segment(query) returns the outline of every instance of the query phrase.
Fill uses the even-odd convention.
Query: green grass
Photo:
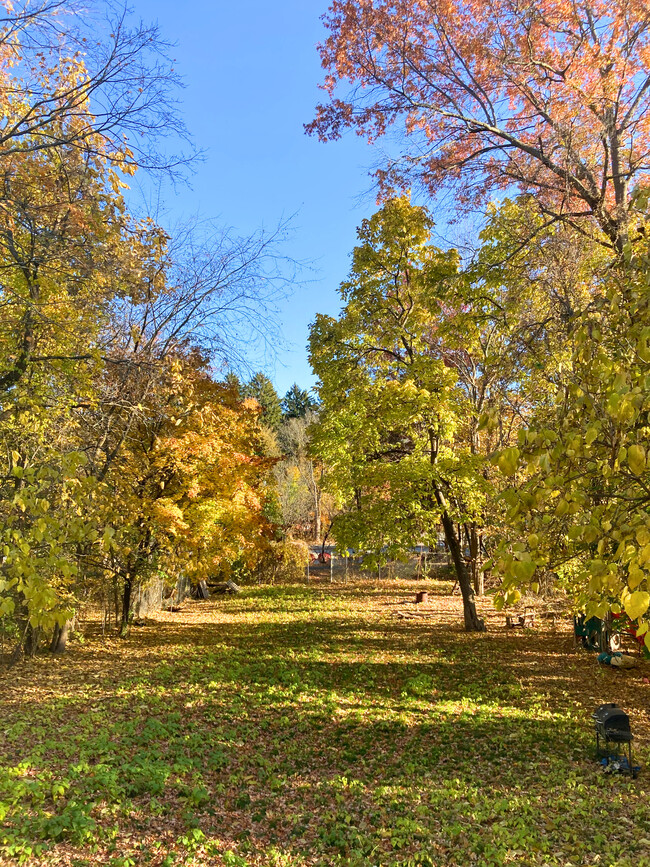
[[[458,601],[439,600],[440,616],[416,620],[392,617],[406,595],[405,584],[387,588],[325,586],[250,589],[234,599],[188,604],[182,612],[135,631],[126,642],[90,636],[63,660],[38,659],[0,679],[0,861],[76,865],[383,865],[580,865],[616,867],[650,864],[650,804],[646,780],[604,776],[594,760],[589,713],[600,701],[618,700],[631,714],[643,763],[648,692],[639,670],[628,674],[599,669],[593,656],[572,652],[567,632],[511,633],[493,616],[488,636],[465,635],[459,628]]]

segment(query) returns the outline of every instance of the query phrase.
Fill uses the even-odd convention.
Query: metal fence
[[[325,563],[318,560],[309,563],[305,571],[307,580],[329,580],[333,582],[343,582],[354,577],[373,578],[378,580],[403,579],[415,579],[431,577],[444,577],[444,572],[452,564],[447,554],[437,552],[433,553],[425,552],[413,556],[406,561],[392,561],[370,568],[364,561],[364,556],[339,555],[335,550],[330,549],[325,552]]]

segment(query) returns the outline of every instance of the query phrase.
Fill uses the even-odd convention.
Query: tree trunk
[[[479,596],[484,595],[484,579],[483,572],[481,568],[482,564],[480,537],[476,523],[471,523],[469,526],[465,525],[465,529],[470,556],[470,571],[474,592]]]
[[[54,631],[50,647],[50,651],[54,654],[61,654],[65,652],[70,632],[73,627],[73,620],[67,620],[62,626],[56,625]]]
[[[127,573],[124,579],[124,586],[122,602],[122,610],[120,630],[120,636],[125,637],[128,631],[131,605],[132,591],[133,583],[131,573]]]
[[[472,584],[463,559],[461,550],[452,520],[444,507],[446,504],[442,493],[436,488],[436,498],[443,509],[441,516],[445,536],[454,565],[463,600],[465,631],[485,632],[485,623],[477,614]]]
[[[115,625],[116,629],[119,628],[120,621],[119,618],[119,596],[117,576],[113,578],[113,599],[114,611]]]
[[[313,461],[310,460],[309,463],[312,491],[314,503],[314,540],[317,541],[321,539],[321,492],[315,477]]]
[[[16,643],[10,657],[9,664],[10,669],[16,664],[23,655],[27,634],[30,628],[28,620],[24,622],[24,629],[21,621],[19,626],[22,630],[20,637]]]
[[[36,653],[40,638],[41,631],[40,627],[34,627],[28,624],[28,626],[24,643],[24,651],[26,656],[33,657]]]
[[[318,497],[316,497],[315,502],[314,534],[314,538],[316,541],[320,539],[322,530],[321,525],[320,503],[318,501]]]

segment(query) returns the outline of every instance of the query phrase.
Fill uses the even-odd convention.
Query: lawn
[[[250,588],[237,597],[186,603],[179,613],[164,614],[133,630],[127,640],[103,639],[91,622],[63,659],[37,658],[0,675],[0,862],[57,865],[327,865],[593,865],[615,867],[650,865],[650,768],[645,772],[650,732],[648,668],[625,672],[599,667],[593,654],[573,650],[568,621],[527,630],[508,630],[487,601],[479,603],[491,631],[482,636],[462,632],[460,599],[441,595],[450,585],[416,582],[333,584],[318,581],[308,585]],[[638,779],[604,774],[595,761],[590,712],[604,701],[616,701],[630,713],[642,773]],[[431,594],[426,616],[409,601],[425,586]]]

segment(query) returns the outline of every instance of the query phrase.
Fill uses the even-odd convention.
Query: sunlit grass
[[[462,633],[458,599],[433,598],[427,618],[399,619],[414,594],[414,584],[313,585],[248,589],[239,597],[185,605],[184,611],[135,630],[126,642],[91,635],[63,660],[38,659],[3,676],[0,712],[0,835],[5,859],[67,864],[357,865],[473,864],[626,865],[650,863],[650,810],[644,778],[605,777],[594,760],[589,713],[600,701],[616,700],[630,711],[637,736],[646,734],[648,692],[639,670],[628,674],[599,669],[593,656],[573,652],[568,632],[512,633],[484,602],[492,630],[484,637]]]

